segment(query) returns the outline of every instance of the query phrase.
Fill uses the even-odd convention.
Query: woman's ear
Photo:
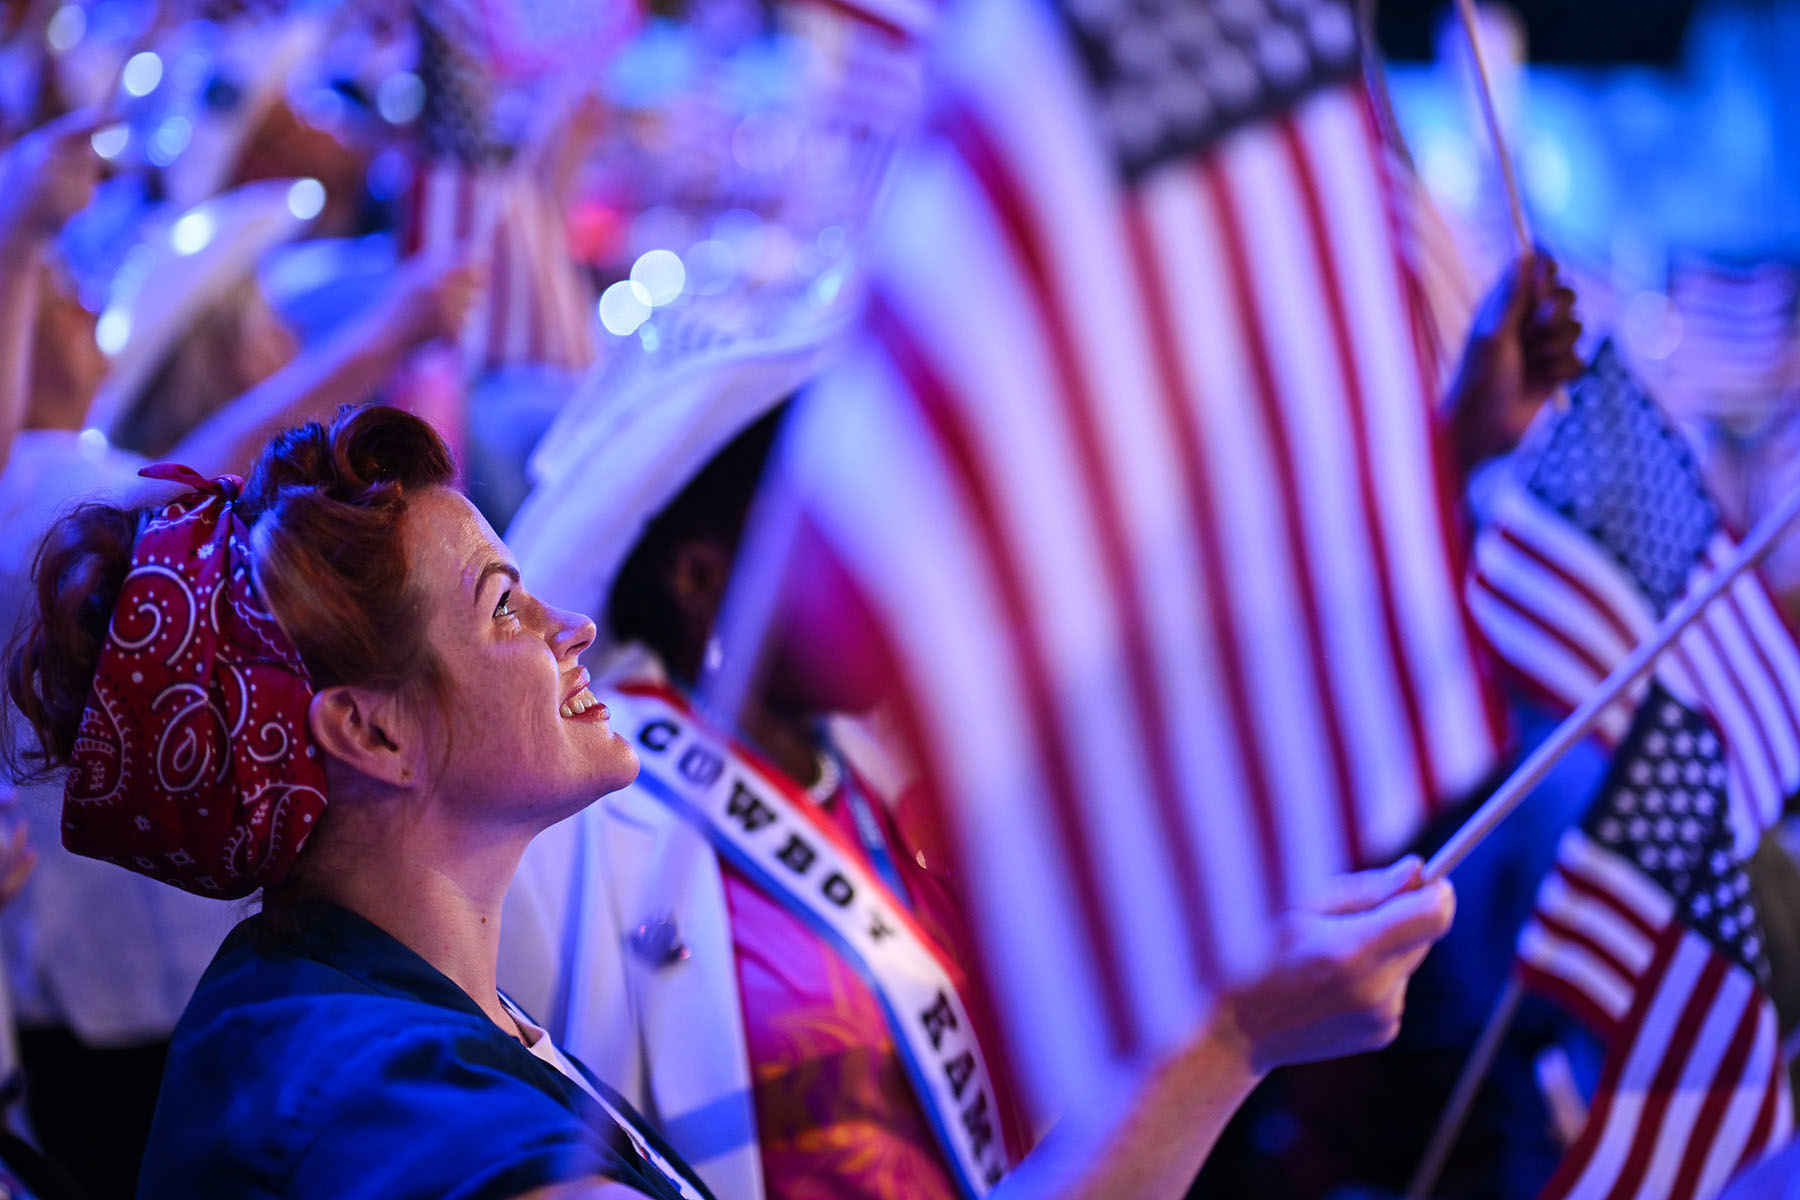
[[[421,723],[395,693],[359,687],[335,686],[316,692],[309,706],[308,723],[315,743],[330,757],[375,782],[396,788],[410,788],[423,777],[425,738]]]

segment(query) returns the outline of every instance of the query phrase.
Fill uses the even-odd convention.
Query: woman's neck
[[[373,821],[358,822],[352,812],[327,833],[331,840],[320,856],[316,892],[367,919],[413,950],[467,993],[500,1028],[515,1036],[518,1029],[499,1001],[496,977],[502,902],[530,836],[492,828],[444,830],[429,822],[410,824],[405,829],[353,828]]]

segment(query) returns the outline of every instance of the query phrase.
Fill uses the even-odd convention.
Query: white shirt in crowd
[[[18,1028],[65,1026],[90,1047],[114,1047],[166,1039],[223,937],[246,913],[239,904],[196,897],[112,865],[76,856],[62,849],[60,836],[61,774],[17,787],[17,796],[39,862],[25,890],[0,917],[7,981]],[[85,498],[119,499],[149,485],[136,474],[146,460],[109,446],[97,436],[64,431],[27,431],[18,436],[0,479],[0,630],[8,642],[30,603],[30,572],[38,545],[53,520]],[[8,705],[7,720],[19,721]]]

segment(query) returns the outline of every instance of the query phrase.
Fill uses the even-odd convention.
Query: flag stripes
[[[1704,939],[1676,922],[1664,928],[1629,1009],[1616,1018],[1616,1027],[1630,1037],[1611,1051],[1587,1125],[1542,1194],[1545,1200],[1653,1200],[1714,1196],[1738,1169],[1792,1127],[1791,1103],[1782,1073],[1774,1008],[1749,973],[1710,951]]]
[[[1039,1113],[1052,1113],[1106,1055],[1167,1045],[1197,1018],[1208,990],[1269,952],[1273,920],[1327,873],[1393,853],[1452,795],[1478,782],[1497,757],[1502,726],[1460,607],[1433,437],[1434,382],[1418,345],[1414,290],[1399,259],[1388,182],[1361,87],[1335,84],[1196,153],[1127,180],[1105,152],[1068,131],[1091,127],[1093,96],[1053,11],[1008,0],[978,0],[944,57],[952,87],[905,165],[872,262],[872,311],[849,363],[814,388],[797,419],[788,469],[807,511],[894,638],[934,772],[965,851],[975,913],[1042,912],[1060,950],[1033,958],[1003,918],[980,931]],[[882,504],[930,485],[931,539],[895,526]],[[991,71],[993,46],[1008,47],[1009,72]]]
[[[1729,1175],[1791,1129],[1791,1106],[1772,1001],[1766,992],[1769,965],[1743,853],[1734,848],[1724,744],[1706,715],[1683,706],[1660,680],[1642,702],[1598,796],[1577,829],[1566,832],[1518,943],[1517,967],[1522,983],[1568,1008],[1606,1043],[1606,1062],[1585,1126],[1546,1187],[1542,1198],[1704,1200],[1716,1194]]]
[[[1496,653],[1556,702],[1572,710],[1655,628],[1657,619],[1615,561],[1582,533],[1532,499],[1523,488],[1505,484],[1489,499],[1488,528],[1478,540],[1466,597]],[[1731,775],[1734,821],[1742,846],[1750,845],[1775,820],[1800,781],[1800,655],[1760,577],[1748,572],[1682,637],[1656,673],[1677,697],[1709,714],[1719,726]],[[1692,587],[1734,557],[1735,542],[1722,532],[1715,535],[1694,570]],[[1615,745],[1627,727],[1641,687],[1612,707],[1599,726],[1601,736]]]
[[[1399,148],[1383,136],[1383,162],[1398,250],[1408,273],[1420,326],[1419,343],[1430,363],[1430,376],[1442,391],[1448,388],[1481,298],[1480,284],[1450,223]]]
[[[1093,513],[1101,579],[1109,581],[1112,593],[1099,603],[1120,614],[1125,668],[1129,679],[1127,719],[1144,732],[1151,798],[1170,851],[1183,902],[1194,912],[1204,911],[1190,829],[1186,829],[1173,754],[1173,729],[1157,677],[1158,668],[1150,634],[1154,618],[1142,569],[1145,559],[1133,555],[1125,507],[1129,499],[1119,493],[1118,461],[1108,463],[1103,443],[1112,410],[1101,401],[1093,359],[1081,357],[1066,298],[1058,293],[1060,281],[1050,259],[1056,226],[1035,224],[1040,218],[1015,174],[980,122],[966,110],[953,113],[946,122],[948,140],[970,167],[972,180],[996,217],[1032,306],[1031,318],[1044,332],[1057,384],[1045,395],[1053,409],[1060,408],[1073,456],[1069,480]],[[1212,970],[1206,922],[1196,922],[1189,944],[1198,978]],[[1004,555],[1008,548],[996,545],[992,551]]]
[[[462,252],[486,266],[487,286],[469,312],[460,348],[469,373],[529,363],[582,369],[594,359],[595,298],[571,257],[564,215],[526,163],[497,138],[493,123],[495,65],[483,57],[502,11],[490,11],[463,0],[448,0],[414,10],[420,42],[418,72],[426,87],[411,188],[400,236],[405,254],[439,250]]]
[[[1595,845],[1577,830],[1564,834],[1554,868],[1540,890],[1537,905],[1519,940],[1519,966],[1527,984],[1578,1012],[1595,1032],[1609,1037],[1627,1015],[1635,989],[1642,983],[1674,907],[1670,898],[1624,860]]]
[[[1683,256],[1671,263],[1669,293],[1680,321],[1681,337],[1667,364],[1671,401],[1685,411],[1755,417],[1800,383],[1800,270],[1788,263],[1766,262],[1742,266]]]
[[[593,307],[588,288],[570,257],[562,216],[525,171],[512,167],[479,167],[433,160],[420,165],[409,210],[411,221],[402,243],[410,254],[433,247],[462,248],[487,266],[487,289],[471,310],[462,341],[465,360],[475,372],[520,364],[545,364],[580,369],[591,362],[594,354]]]
[[[968,487],[962,520],[980,539],[980,558],[993,567],[995,587],[1004,606],[1006,626],[1016,632],[1014,649],[1026,693],[1036,757],[1049,768],[1047,783],[1061,859],[1075,883],[1081,923],[1088,943],[1095,947],[1109,1045],[1122,1053],[1142,1041],[1123,987],[1123,974],[1110,949],[1119,939],[1117,931],[1109,929],[1102,884],[1083,848],[1091,841],[1083,826],[1078,768],[1072,757],[1074,744],[1049,706],[1055,693],[1050,685],[1051,666],[1029,633],[1034,617],[1021,569],[1009,552],[996,497],[984,488],[971,432],[960,424],[959,410],[941,377],[927,365],[879,295],[871,301],[870,326],[903,374],[938,447]]]

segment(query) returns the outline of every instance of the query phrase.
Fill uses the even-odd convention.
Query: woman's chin
[[[634,749],[620,734],[613,732],[610,737],[604,758],[595,776],[596,796],[602,796],[622,789],[630,785],[637,777],[640,764]]]

